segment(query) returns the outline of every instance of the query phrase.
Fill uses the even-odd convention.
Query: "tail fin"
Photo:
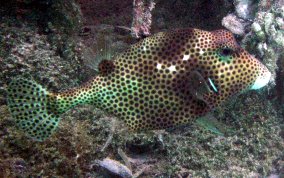
[[[49,92],[40,85],[33,81],[21,78],[17,78],[11,82],[8,88],[8,105],[10,109],[11,114],[16,120],[17,125],[27,133],[31,137],[36,140],[40,141],[44,140],[52,134],[56,129],[60,120],[59,115],[56,111],[56,98],[53,94]]]

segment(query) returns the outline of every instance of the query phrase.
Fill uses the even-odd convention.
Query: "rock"
[[[227,16],[222,19],[222,25],[232,32],[233,33],[239,35],[244,35],[245,31],[245,25],[243,20],[239,19],[236,15],[232,14],[228,14]]]
[[[273,23],[275,19],[274,14],[270,13],[267,13],[264,17],[264,28],[266,33],[270,33],[270,28]]]
[[[284,33],[279,31],[277,31],[275,37],[276,35],[275,40],[275,42],[279,47],[283,49],[284,47]]]
[[[244,20],[248,20],[253,18],[253,12],[255,8],[255,5],[253,5],[253,1],[249,0],[236,0],[235,3],[236,4],[235,7],[236,13],[238,17],[244,19]]]
[[[251,25],[253,26],[251,27],[253,32],[255,33],[260,40],[264,40],[265,38],[265,34],[262,30],[262,28],[259,23],[255,22]]]
[[[126,166],[119,162],[115,160],[113,160],[109,158],[105,158],[105,159],[101,161],[99,160],[96,161],[99,165],[107,170],[113,174],[117,175],[123,178],[129,178],[133,177],[131,170],[129,170]]]
[[[277,17],[275,19],[277,26],[277,28],[281,29],[279,30],[284,30],[284,22],[283,18]]]

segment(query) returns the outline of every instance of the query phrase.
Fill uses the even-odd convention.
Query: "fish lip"
[[[264,72],[264,73],[258,76],[250,88],[252,90],[256,90],[261,88],[265,86],[270,82],[272,75],[270,71],[265,67]]]

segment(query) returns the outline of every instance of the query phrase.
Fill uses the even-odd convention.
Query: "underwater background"
[[[284,0],[278,0],[164,0],[12,0],[10,1],[0,1],[0,140],[0,177],[284,177],[284,51]],[[89,105],[79,106],[64,114],[57,130],[51,137],[42,142],[32,140],[19,130],[9,112],[6,99],[8,83],[15,77],[31,78],[53,91],[59,91],[80,85],[98,74],[98,64],[103,59],[110,59],[141,39],[157,32],[188,27],[207,30],[228,29],[234,34],[239,44],[265,64],[273,74],[269,85],[260,90],[247,92],[230,99],[211,113],[206,120],[183,126],[164,130],[133,133],[127,130],[126,125],[111,115]]]

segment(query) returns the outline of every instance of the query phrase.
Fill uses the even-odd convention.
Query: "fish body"
[[[225,30],[207,31],[196,29],[181,29],[167,32],[161,32],[146,38],[135,44],[111,61],[107,60],[101,62],[99,66],[100,74],[80,87],[58,93],[51,93],[33,81],[22,79],[14,79],[8,87],[8,103],[12,114],[19,126],[28,133],[28,135],[37,140],[45,140],[56,128],[60,119],[60,115],[76,105],[83,104],[91,104],[112,114],[123,120],[131,130],[139,130],[162,129],[188,123],[206,114],[227,99],[234,95],[250,89],[257,89],[267,85],[271,75],[267,68],[251,55],[239,46],[231,33]]]

